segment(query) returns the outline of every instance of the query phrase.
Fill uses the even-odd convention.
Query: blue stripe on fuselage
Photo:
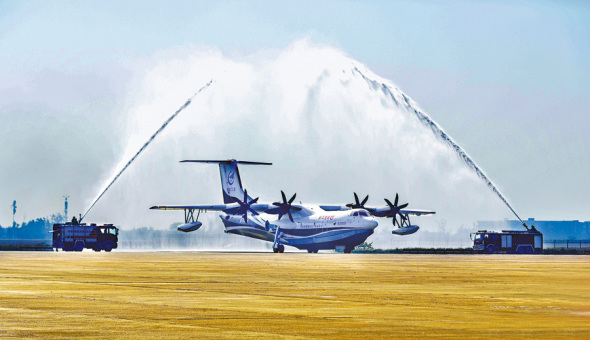
[[[307,229],[295,228],[291,229],[287,228],[280,228],[281,235],[280,242],[283,244],[295,247],[299,249],[333,249],[339,246],[355,247],[365,241],[373,232],[373,228],[325,227],[327,228],[313,228]],[[275,236],[274,232],[267,231],[264,227],[256,224],[249,219],[249,223],[237,222],[221,217],[228,233],[240,235],[273,242]]]

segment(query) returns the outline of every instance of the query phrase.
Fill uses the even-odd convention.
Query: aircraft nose
[[[374,219],[372,218],[368,218],[370,219],[366,219],[366,220],[368,227],[375,228],[378,226],[378,222]]]

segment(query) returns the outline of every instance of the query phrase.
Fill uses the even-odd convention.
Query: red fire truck
[[[118,229],[111,224],[100,225],[81,223],[68,223],[62,224],[57,224],[53,225],[53,241],[52,245],[57,252],[60,248],[66,251],[81,251],[85,248],[92,249],[95,251],[99,251],[103,250],[107,252],[117,248],[118,244]]]
[[[474,243],[473,248],[475,252],[493,254],[493,253],[538,254],[543,252],[543,234],[537,230],[533,226],[525,231],[507,230],[503,230],[500,232],[483,230],[470,234]]]

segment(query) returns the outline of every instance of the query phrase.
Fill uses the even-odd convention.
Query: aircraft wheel
[[[278,251],[279,253],[283,253],[285,248],[284,249],[284,245],[279,245],[278,247]]]
[[[312,253],[315,252],[311,249],[307,249],[308,254],[309,253]]]
[[[346,248],[343,250],[343,252],[348,254],[352,252],[353,248],[348,247],[344,247]]]
[[[277,248],[273,248],[273,252],[276,253],[280,252],[279,251],[279,249]]]
[[[318,253],[318,249],[316,249],[312,252],[314,253]]]

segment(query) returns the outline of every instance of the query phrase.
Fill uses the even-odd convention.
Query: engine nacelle
[[[194,231],[198,229],[202,226],[202,222],[196,221],[197,222],[193,222],[180,225],[177,229],[178,231],[185,232],[190,232]]]
[[[411,225],[413,226],[410,226],[394,229],[391,234],[402,235],[400,236],[412,234],[418,231],[419,227],[420,226],[415,225]]]

